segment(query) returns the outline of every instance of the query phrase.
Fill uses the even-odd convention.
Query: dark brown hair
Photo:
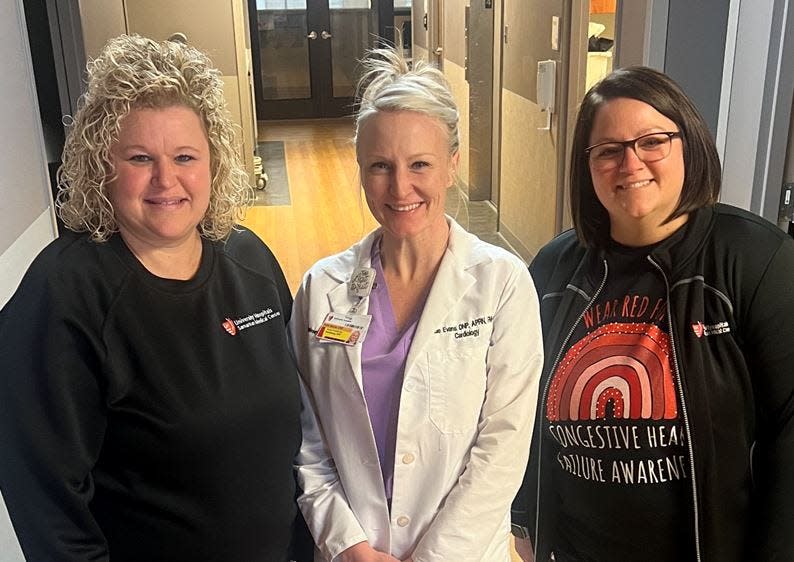
[[[636,66],[616,70],[594,85],[586,94],[580,106],[575,126],[571,157],[570,178],[571,212],[574,226],[581,243],[590,247],[602,247],[609,241],[610,223],[608,213],[596,196],[585,149],[589,146],[590,137],[597,111],[606,103],[617,98],[630,98],[646,103],[675,123],[681,134],[685,174],[681,195],[677,206],[666,222],[705,206],[712,205],[717,201],[721,185],[721,168],[715,144],[707,125],[691,101],[676,83],[666,75],[651,68]]]

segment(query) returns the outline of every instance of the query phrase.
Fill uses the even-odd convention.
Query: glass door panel
[[[329,0],[330,24],[330,30],[332,73],[332,95],[336,98],[352,98],[355,94],[355,89],[359,76],[359,68],[358,61],[364,57],[367,49],[371,48],[374,44],[378,28],[377,12],[372,9],[371,0]]]
[[[256,15],[260,60],[268,63],[261,65],[261,92],[263,100],[289,100],[312,98],[308,20],[306,0],[256,0],[257,11]]]

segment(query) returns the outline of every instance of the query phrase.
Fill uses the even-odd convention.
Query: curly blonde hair
[[[56,201],[59,216],[70,230],[90,233],[92,240],[103,242],[119,229],[107,191],[109,183],[116,177],[110,150],[119,137],[121,120],[133,109],[184,106],[194,110],[201,119],[208,137],[210,152],[211,186],[209,206],[198,227],[202,236],[214,240],[225,239],[253,199],[253,192],[238,153],[235,124],[231,121],[223,95],[223,84],[220,73],[205,54],[193,47],[174,41],[157,42],[137,35],[123,35],[108,41],[99,56],[87,64],[88,87],[80,102],[67,136],[57,177],[59,191]]]

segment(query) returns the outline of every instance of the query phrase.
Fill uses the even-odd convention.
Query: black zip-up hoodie
[[[794,240],[765,220],[736,208],[720,204],[691,213],[682,239],[660,243],[648,257],[666,285],[674,368],[689,450],[692,501],[691,524],[696,542],[692,560],[728,562],[743,560],[794,560]],[[566,231],[543,248],[530,266],[541,304],[545,358],[538,412],[545,412],[549,379],[577,321],[606,281],[608,273],[602,252],[582,247],[573,231]],[[554,547],[547,541],[554,524],[554,504],[549,502],[540,444],[546,418],[538,414],[529,463],[523,486],[513,505],[513,523],[529,528],[538,562],[548,560]]]

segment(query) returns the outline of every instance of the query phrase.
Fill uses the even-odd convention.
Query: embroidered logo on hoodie
[[[705,324],[700,321],[692,323],[692,329],[696,337],[700,338],[706,336],[716,335],[730,332],[730,325],[725,321],[712,324]]]

